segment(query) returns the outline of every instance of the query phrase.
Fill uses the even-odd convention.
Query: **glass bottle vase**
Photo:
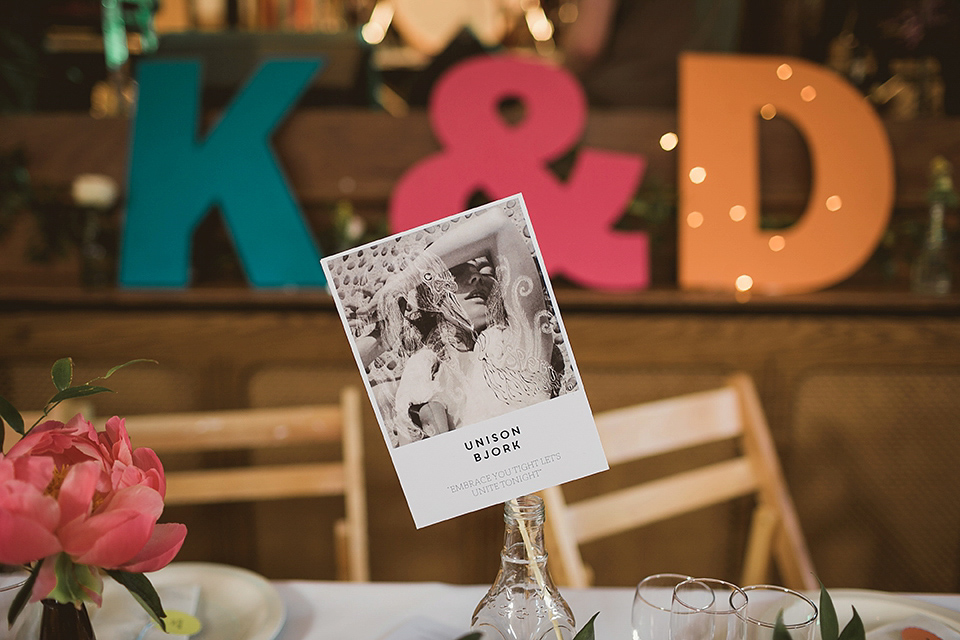
[[[569,640],[575,635],[575,622],[573,614],[551,578],[548,567],[543,535],[544,517],[544,503],[538,495],[528,495],[504,503],[505,530],[500,569],[493,584],[474,612],[471,624],[473,630],[483,632],[485,640]]]
[[[952,277],[950,258],[945,238],[944,225],[944,217],[945,209],[943,203],[933,203],[930,208],[930,214],[926,235],[920,252],[912,266],[911,273],[911,290],[915,293],[926,295],[946,295],[951,291]]]
[[[95,640],[95,636],[86,607],[82,604],[78,607],[72,603],[60,603],[52,599],[45,599],[41,601],[42,607],[40,626],[39,640]]]

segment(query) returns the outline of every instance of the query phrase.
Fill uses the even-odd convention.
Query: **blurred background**
[[[249,287],[221,215],[214,207],[194,233],[190,287],[174,291],[126,290],[116,287],[116,259],[123,224],[130,118],[136,104],[137,64],[152,59],[200,59],[205,122],[212,122],[263,59],[322,55],[328,60],[272,141],[309,226],[325,256],[388,234],[386,206],[395,182],[411,165],[439,149],[425,114],[431,89],[444,72],[469,56],[516,52],[564,66],[580,80],[589,104],[588,125],[578,146],[550,166],[562,181],[581,147],[643,154],[649,163],[644,179],[616,226],[646,232],[651,240],[651,289],[619,294],[586,290],[560,280],[553,283],[592,408],[598,411],[716,385],[732,370],[749,371],[757,382],[818,571],[826,586],[960,592],[960,300],[954,290],[959,223],[950,176],[960,160],[960,4],[955,0],[264,0],[0,0],[0,393],[22,408],[38,408],[48,396],[49,364],[72,355],[84,380],[132,358],[154,358],[161,364],[124,370],[96,411],[101,414],[273,406],[335,401],[343,384],[362,384],[333,303],[323,290],[260,291]],[[833,69],[856,87],[883,118],[897,165],[895,203],[889,227],[873,256],[850,278],[820,293],[777,297],[680,292],[676,280],[676,157],[659,139],[676,128],[676,59],[680,51],[799,57]],[[365,408],[372,579],[488,583],[497,570],[502,528],[500,507],[416,531],[412,523],[370,406]],[[333,575],[331,523],[338,516],[337,505],[306,501],[169,509],[165,520],[187,522],[191,532],[180,558],[232,562],[274,577],[326,578]],[[735,578],[749,509],[744,505],[675,520],[586,553],[600,584],[630,584],[657,570]],[[811,159],[800,134],[787,120],[759,120],[762,226],[783,229],[796,222],[806,205]],[[933,251],[942,268],[933,290],[912,278],[918,260]],[[936,229],[930,211],[937,202],[946,206]],[[717,540],[714,548],[697,543],[705,530]]]

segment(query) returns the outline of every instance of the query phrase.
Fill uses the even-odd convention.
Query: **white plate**
[[[868,634],[873,629],[917,615],[921,615],[939,622],[960,633],[960,612],[950,610],[910,597],[869,590],[839,589],[830,589],[829,593],[834,604],[841,629],[852,616],[851,607],[855,607],[864,624],[865,630]],[[818,603],[819,596],[810,596]]]
[[[263,577],[251,571],[227,565],[197,562],[175,562],[156,572],[147,575],[156,589],[181,585],[200,585],[200,593],[197,614],[204,629],[190,640],[274,640],[282,628],[285,618],[285,607],[275,587]],[[107,577],[105,581],[102,609],[91,611],[91,617],[108,616],[119,608],[140,607],[123,588]]]

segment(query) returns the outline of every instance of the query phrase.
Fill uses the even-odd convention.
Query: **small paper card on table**
[[[607,469],[607,463],[522,196],[516,195],[325,259],[321,261],[416,526],[422,527]]]

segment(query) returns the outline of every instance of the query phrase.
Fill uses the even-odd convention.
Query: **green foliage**
[[[855,607],[852,607],[852,618],[840,632],[838,619],[834,605],[828,592],[821,582],[819,606],[819,612],[820,640],[865,640],[865,629],[862,621]],[[775,622],[773,640],[790,640],[790,636],[783,620],[783,611],[780,611]]]
[[[597,611],[576,635],[573,640],[595,640],[594,623],[595,620],[599,614]]]
[[[106,392],[113,392],[109,388],[92,384],[97,381],[109,379],[116,371],[135,363],[150,362],[156,365],[157,361],[148,359],[135,359],[113,367],[104,375],[93,379],[83,384],[72,386],[74,370],[74,364],[71,358],[61,358],[55,362],[51,370],[51,379],[57,391],[44,406],[41,417],[30,427],[31,429],[44,420],[57,405],[68,399],[90,396]],[[0,395],[0,418],[11,426],[14,431],[22,436],[30,431],[25,426],[21,413],[8,401]],[[0,449],[3,445],[3,430],[0,430]]]
[[[128,590],[135,599],[148,613],[154,621],[165,632],[166,628],[164,619],[166,615],[162,607],[160,598],[149,579],[143,573],[134,573],[117,570],[107,570],[106,573],[117,582]]]
[[[24,422],[20,413],[12,404],[2,397],[0,397],[0,418],[9,425],[18,433],[23,434],[24,430]],[[0,449],[2,449],[5,430],[0,429]]]
[[[865,640],[865,629],[862,621],[855,607],[852,607],[852,617],[838,634],[839,625],[835,607],[827,590],[821,583],[820,596],[820,618],[821,640]]]
[[[783,612],[782,610],[778,612],[773,631],[773,640],[791,640],[791,637],[785,625],[783,617]]]
[[[11,627],[29,600],[35,582],[40,569],[43,564],[42,558],[32,568],[27,579],[22,588],[18,591],[13,600],[8,611],[7,619],[9,628]]]

